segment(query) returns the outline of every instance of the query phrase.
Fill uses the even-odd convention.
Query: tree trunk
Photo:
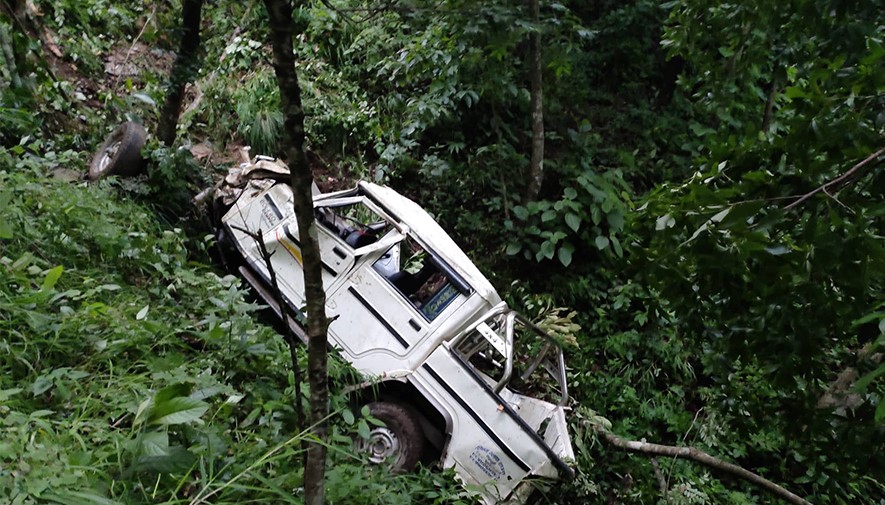
[[[4,89],[11,88],[15,89],[21,87],[22,83],[16,64],[16,60],[14,50],[14,43],[8,25],[0,19],[0,86]]]
[[[526,194],[526,202],[534,201],[538,198],[543,180],[544,142],[544,128],[542,82],[541,41],[540,32],[540,13],[539,0],[528,0],[528,3],[534,29],[530,36],[530,63],[529,67],[531,86],[532,149],[529,170],[529,184]]]
[[[325,293],[323,289],[321,264],[313,209],[311,188],[313,180],[304,150],[304,117],[293,52],[293,34],[292,7],[288,0],[264,0],[269,16],[275,71],[281,95],[281,103],[284,115],[284,146],[292,176],[292,185],[299,237],[302,247],[308,322],[308,373],[311,401],[311,421],[316,442],[309,444],[304,479],[305,505],[320,505],[324,503],[324,482],[327,430],[325,419],[328,413],[327,358],[327,332],[328,322],[325,312]]]
[[[184,96],[185,87],[187,83],[193,81],[199,68],[200,29],[203,0],[183,0],[182,13],[182,35],[180,49],[178,53],[170,75],[170,81],[162,110],[161,110],[157,132],[158,139],[169,148],[175,141],[178,120]]]

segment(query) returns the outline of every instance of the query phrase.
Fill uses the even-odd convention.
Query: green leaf
[[[528,217],[529,213],[527,208],[522,206],[515,206],[512,210],[515,217],[521,220],[525,221]]]
[[[783,255],[792,251],[785,246],[781,245],[777,246],[770,246],[765,248],[765,251],[772,255],[777,256]]]
[[[732,208],[728,207],[714,215],[714,216],[710,218],[710,222],[714,223],[718,223],[720,222],[728,215]]]
[[[196,460],[196,456],[186,449],[180,446],[175,446],[167,449],[163,454],[155,455],[145,455],[136,459],[133,466],[140,471],[148,471],[162,473],[172,473],[185,472],[193,466]]]
[[[670,214],[666,214],[657,218],[655,226],[655,231],[661,231],[667,228],[671,228],[675,225],[676,221]]]
[[[370,429],[368,424],[364,418],[359,420],[357,424],[357,432],[360,437],[365,440],[368,440],[370,436]]]
[[[32,394],[36,396],[42,394],[52,388],[54,384],[51,378],[46,375],[42,375],[35,380],[32,386]]]
[[[148,417],[148,424],[153,425],[172,425],[188,423],[199,419],[208,409],[208,404],[200,400],[187,397],[176,397],[166,401],[154,404]]]
[[[510,256],[517,254],[522,248],[521,244],[515,243],[511,243],[507,245],[505,252],[508,255],[512,255]]]
[[[618,257],[622,257],[623,255],[623,250],[620,242],[618,238],[614,236],[613,235],[610,239],[614,251]]]
[[[135,418],[132,425],[137,426],[141,424],[145,421],[145,417],[149,411],[149,409],[152,404],[152,400],[149,398],[142,401],[139,405],[136,410]]]
[[[343,409],[342,414],[343,419],[347,425],[353,425],[355,421],[355,417],[353,413],[348,409]]]
[[[143,320],[146,316],[148,313],[150,305],[145,305],[136,315],[136,320]]]
[[[565,221],[568,226],[575,232],[579,230],[581,222],[581,218],[577,214],[573,213],[567,213],[565,216]]]
[[[856,381],[854,385],[854,389],[858,391],[862,391],[866,389],[874,380],[885,373],[885,365],[880,365],[877,369],[867,374]]]
[[[72,490],[60,490],[60,491],[42,495],[41,498],[49,501],[66,505],[74,503],[84,505],[120,505],[120,502],[107,498],[99,494],[95,491],[89,490],[76,491]]]
[[[885,312],[874,312],[866,315],[852,322],[852,327],[856,327],[865,324],[874,320],[880,319],[880,329],[881,327],[882,321],[885,321]]]
[[[168,434],[164,431],[158,431],[156,432],[149,432],[144,434],[141,439],[141,443],[139,449],[140,455],[147,456],[162,456],[167,454],[169,446]]]
[[[564,242],[558,250],[557,254],[559,259],[563,266],[567,267],[571,264],[572,260],[572,256],[574,251],[574,246],[568,242]]]
[[[366,418],[367,422],[372,425],[381,427],[385,427],[387,426],[385,422],[375,417],[370,416]]]
[[[604,250],[608,246],[610,242],[608,238],[604,236],[597,236],[595,240],[595,244],[598,249],[600,250]]]
[[[543,223],[544,222],[548,222],[553,220],[556,216],[556,212],[553,210],[548,210],[543,213],[541,218]]]
[[[43,282],[42,286],[42,290],[45,291],[51,290],[56,284],[61,276],[63,271],[63,266],[59,265],[48,272]]]
[[[577,196],[577,192],[574,188],[570,187],[566,187],[564,191],[564,197],[571,200],[575,199]]]
[[[539,253],[541,256],[547,259],[552,259],[554,255],[555,247],[554,243],[546,239],[541,245]]]
[[[14,235],[12,227],[10,223],[1,217],[0,218],[0,239],[12,239]]]
[[[801,88],[790,86],[785,89],[785,93],[787,97],[791,99],[800,98],[808,98],[811,96]]]
[[[0,390],[0,402],[5,402],[10,398],[16,395],[22,391],[22,388],[14,388],[8,389]]]
[[[622,230],[625,221],[624,216],[620,211],[613,211],[606,216],[608,223],[612,230],[618,231]]]
[[[192,385],[188,383],[177,383],[166,387],[157,392],[153,400],[154,404],[158,404],[163,403],[173,398],[190,395],[192,389]]]
[[[885,401],[881,400],[876,409],[874,416],[876,422],[880,422],[885,421]]]
[[[764,205],[764,202],[748,202],[740,204],[736,204],[731,207],[731,211],[726,218],[721,221],[719,225],[720,228],[725,228],[746,227],[750,221],[751,217],[754,221],[758,213]]]

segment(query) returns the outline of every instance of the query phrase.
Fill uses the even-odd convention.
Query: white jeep
[[[445,467],[453,467],[463,483],[480,488],[485,502],[524,501],[540,480],[572,478],[574,456],[566,425],[567,391],[563,351],[553,338],[504,303],[489,282],[430,215],[417,204],[389,188],[362,181],[353,189],[323,194],[315,191],[313,201],[330,325],[329,342],[367,379],[369,411],[386,426],[375,426],[360,448],[375,462],[388,461],[398,469],[409,470],[419,462],[439,461]],[[219,235],[244,259],[240,272],[278,315],[277,296],[269,286],[269,273],[254,236],[259,234],[270,254],[283,301],[297,314],[305,304],[300,237],[295,218],[288,169],[272,159],[261,157],[232,170],[215,194],[224,207]],[[289,323],[302,340],[307,338],[300,322]]]

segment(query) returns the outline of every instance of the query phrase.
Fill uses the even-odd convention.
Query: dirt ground
[[[173,67],[176,55],[171,51],[154,48],[138,40],[120,42],[102,56],[104,71],[102,76],[87,76],[64,50],[64,44],[56,34],[37,21],[41,15],[29,1],[22,25],[33,40],[39,40],[43,49],[43,54],[50,71],[56,80],[69,82],[74,89],[72,99],[80,101],[89,108],[98,109],[104,107],[102,96],[109,94],[118,95],[123,86],[143,84],[147,75],[168,75]],[[197,161],[208,168],[231,165],[242,162],[244,145],[241,139],[235,138],[225,144],[219,144],[207,138],[191,138],[189,150]],[[323,192],[335,191],[352,187],[356,182],[319,153],[308,149],[308,161],[317,184]],[[198,86],[189,85],[182,108],[183,112],[198,107],[203,98]],[[57,127],[61,129],[77,128],[70,117],[59,117]],[[153,126],[151,118],[144,118],[149,135]],[[71,174],[62,174],[65,179]]]

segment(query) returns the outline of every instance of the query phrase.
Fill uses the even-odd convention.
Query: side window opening
[[[410,236],[395,245],[373,264],[373,268],[378,272],[429,321],[433,320],[459,295],[459,290],[454,284],[435,258]]]
[[[392,225],[361,201],[353,202],[315,208],[315,215],[318,222],[323,226],[331,231],[353,249],[357,249],[373,243],[392,229]]]

